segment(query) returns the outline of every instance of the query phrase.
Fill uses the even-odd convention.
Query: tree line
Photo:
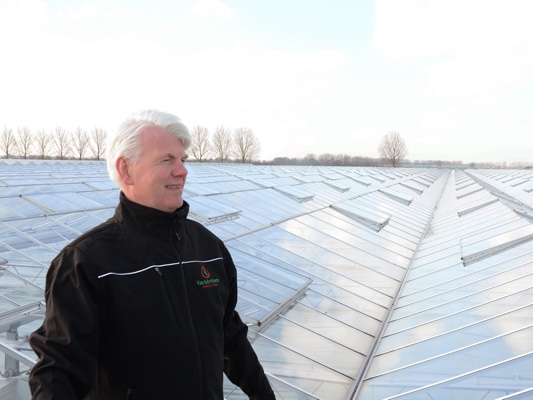
[[[5,159],[13,158],[32,159],[58,159],[62,160],[69,159],[87,159],[100,160],[104,158],[107,132],[101,128],[96,127],[89,131],[82,128],[78,127],[71,131],[61,127],[57,126],[54,130],[48,131],[44,129],[39,129],[32,132],[28,127],[24,126],[14,130],[10,127],[4,126],[0,134],[0,150]]]
[[[410,161],[405,158],[408,153],[406,143],[398,132],[390,132],[383,137],[378,147],[379,158],[326,153],[318,155],[309,154],[301,158],[277,157],[269,161],[258,161],[261,149],[260,141],[249,127],[239,127],[232,130],[221,125],[215,128],[211,134],[205,126],[197,125],[191,129],[192,142],[189,151],[197,162],[230,162],[255,163],[275,165],[312,165],[335,166],[362,166],[375,167],[386,166],[464,168],[529,168],[529,163],[473,163],[465,164],[461,161],[423,160]],[[100,160],[104,159],[107,134],[102,128],[96,127],[89,131],[78,127],[71,131],[58,126],[50,131],[39,129],[33,132],[26,126],[15,129],[4,126],[0,134],[0,155],[7,158]]]
[[[107,132],[98,126],[89,131],[77,126],[72,132],[59,126],[49,132],[41,128],[33,132],[25,126],[14,129],[4,126],[0,136],[0,149],[5,159],[14,158],[61,159],[87,159],[100,160],[104,158]],[[195,125],[191,131],[192,140],[189,151],[196,161],[238,162],[245,163],[258,162],[261,149],[260,142],[250,127],[239,127],[232,130],[222,125],[216,127],[212,133],[206,127],[199,125]],[[381,159],[346,155],[347,154],[335,155],[329,153],[320,155],[309,154],[303,158],[278,157],[271,161],[263,161],[263,163],[292,165],[345,165],[383,166],[384,161],[394,167],[398,166],[407,153],[405,143],[399,134],[395,132],[391,132],[383,138],[379,148]]]
[[[48,131],[41,129],[32,132],[27,126],[20,127],[15,130],[4,125],[0,135],[0,150],[6,159],[12,158],[55,159],[87,159],[100,160],[104,158],[107,132],[101,128],[96,127],[89,131],[79,127],[71,131],[58,126],[54,130]],[[245,163],[258,162],[261,149],[260,142],[250,127],[239,127],[232,130],[222,125],[216,127],[212,133],[205,127],[201,125],[195,125],[191,131],[192,140],[189,151],[196,161],[238,162]],[[383,138],[379,148],[381,159],[376,159],[368,157],[352,156],[345,154],[336,155],[328,153],[317,156],[313,154],[309,154],[303,158],[278,157],[271,161],[265,161],[263,163],[293,165],[349,165],[382,166],[384,161],[395,167],[403,160],[407,152],[405,143],[399,134],[395,132],[391,132]]]
[[[33,131],[25,126],[14,129],[4,126],[0,134],[0,151],[4,158],[39,159],[76,159],[80,160],[85,159],[102,160],[105,156],[105,151],[107,132],[101,128],[96,127],[89,131],[79,127],[72,130],[68,130],[59,126],[50,131],[40,129]],[[210,156],[219,162],[253,162],[258,160],[261,148],[259,139],[255,135],[250,127],[239,127],[231,130],[223,126],[218,126],[211,134],[206,127],[196,125],[191,129],[192,141],[189,151],[198,162],[207,161]]]
[[[384,165],[383,159],[377,158],[358,156],[353,156],[346,154],[338,154],[326,153],[317,155],[317,154],[310,153],[305,156],[300,158],[277,157],[270,161],[263,161],[262,164],[277,165],[298,165],[321,166],[361,166],[376,167]]]

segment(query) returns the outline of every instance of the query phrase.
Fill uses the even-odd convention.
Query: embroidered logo
[[[220,279],[216,278],[211,278],[211,274],[210,273],[205,266],[201,266],[200,273],[203,279],[202,280],[198,280],[196,281],[197,285],[202,287],[204,289],[209,288],[216,287],[219,285]]]

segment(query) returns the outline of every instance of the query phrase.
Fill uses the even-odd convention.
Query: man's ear
[[[129,162],[122,156],[116,160],[116,164],[115,166],[118,173],[118,175],[121,181],[124,185],[129,185],[133,184],[133,180],[131,174],[131,166]]]

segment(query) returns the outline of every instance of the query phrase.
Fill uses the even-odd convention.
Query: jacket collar
[[[119,223],[127,228],[143,233],[159,236],[168,237],[169,231],[173,226],[180,239],[185,236],[185,230],[186,220],[189,210],[189,204],[184,201],[182,206],[173,212],[165,212],[136,203],[126,198],[122,190],[120,193],[120,201],[115,211],[115,218]]]

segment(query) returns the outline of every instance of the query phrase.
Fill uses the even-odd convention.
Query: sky
[[[190,129],[198,124],[212,131],[218,126],[251,128],[261,142],[261,160],[328,153],[377,158],[379,141],[389,132],[398,132],[405,141],[409,160],[438,160],[472,162],[533,162],[533,5],[530,0],[227,0],[17,0],[0,0],[0,127],[40,129],[101,127],[111,132],[131,112],[144,108],[155,108],[177,114]]]

